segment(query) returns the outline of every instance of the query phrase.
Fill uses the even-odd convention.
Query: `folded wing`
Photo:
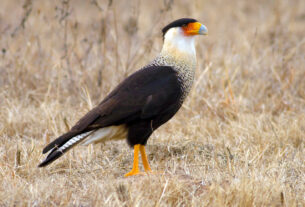
[[[113,125],[119,125],[143,119],[152,119],[167,110],[170,105],[178,101],[181,95],[181,90],[178,77],[176,72],[173,68],[165,66],[150,66],[136,72],[127,78],[120,84],[97,106],[90,111],[78,121],[74,127],[68,132],[59,137],[44,148],[42,153],[46,153],[51,150],[52,150],[48,157],[53,161],[59,157],[65,152],[88,136],[95,130],[101,128]],[[51,162],[49,158],[49,161],[46,160],[38,166],[44,166]],[[62,150],[57,150],[66,145],[67,147]],[[69,140],[71,145],[65,144],[69,142]],[[75,138],[79,135],[78,139]]]

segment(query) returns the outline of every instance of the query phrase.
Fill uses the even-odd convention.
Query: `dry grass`
[[[0,12],[0,206],[305,206],[305,57],[305,0],[252,1],[170,1],[157,1],[152,5],[149,0],[119,1],[20,1],[1,0]],[[147,149],[153,170],[165,172],[157,175],[123,178],[124,173],[130,170],[132,163],[132,153],[125,142],[108,143],[102,146],[77,147],[47,168],[37,169],[37,165],[43,158],[41,150],[48,142],[67,130],[72,125],[89,109],[100,101],[114,86],[128,75],[151,60],[160,50],[162,43],[160,29],[170,21],[185,16],[194,17],[209,27],[209,37],[197,37],[197,51],[198,63],[195,86],[182,109],[170,122],[155,132],[149,141]]]

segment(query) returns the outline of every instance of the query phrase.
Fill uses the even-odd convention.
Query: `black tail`
[[[62,156],[65,153],[60,151],[59,151],[56,149],[54,149],[46,158],[43,162],[38,165],[38,167],[42,167],[46,166],[54,161],[58,158]]]
[[[75,136],[72,132],[69,132],[61,136],[55,140],[43,149],[43,153],[45,153],[52,149],[52,150],[48,155],[43,162],[38,165],[38,167],[43,167],[51,163],[61,156],[70,149],[77,144],[90,135],[93,131],[89,131],[89,132],[82,133],[80,134]]]
[[[47,153],[48,151],[52,150],[41,164],[38,165],[38,167],[43,167],[49,164],[61,156],[67,151],[80,142],[92,133],[96,129],[97,129],[104,126],[99,125],[97,126],[91,126],[91,125],[100,115],[100,110],[98,106],[90,111],[76,123],[76,125],[68,132],[59,137],[55,140],[46,146],[43,150],[43,154]]]
[[[77,131],[70,131],[62,135],[50,143],[44,148],[42,153],[44,154],[51,150],[52,149],[56,147],[58,148],[59,147],[63,145],[68,141],[75,136],[76,136],[80,133]]]

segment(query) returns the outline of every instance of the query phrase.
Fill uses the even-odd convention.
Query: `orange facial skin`
[[[192,23],[188,23],[186,26],[182,27],[185,35],[188,36],[194,35],[198,35],[199,33],[200,28],[202,24],[198,22],[194,22]]]

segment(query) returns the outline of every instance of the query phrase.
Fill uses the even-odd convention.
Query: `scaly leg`
[[[149,164],[148,161],[145,150],[145,146],[144,145],[140,145],[140,148],[141,156],[144,168],[146,173],[149,172],[151,172],[151,169]]]
[[[133,167],[131,171],[129,173],[125,174],[125,177],[135,175],[140,174],[139,165],[139,154],[140,144],[136,144],[138,145],[134,145],[134,158]]]

